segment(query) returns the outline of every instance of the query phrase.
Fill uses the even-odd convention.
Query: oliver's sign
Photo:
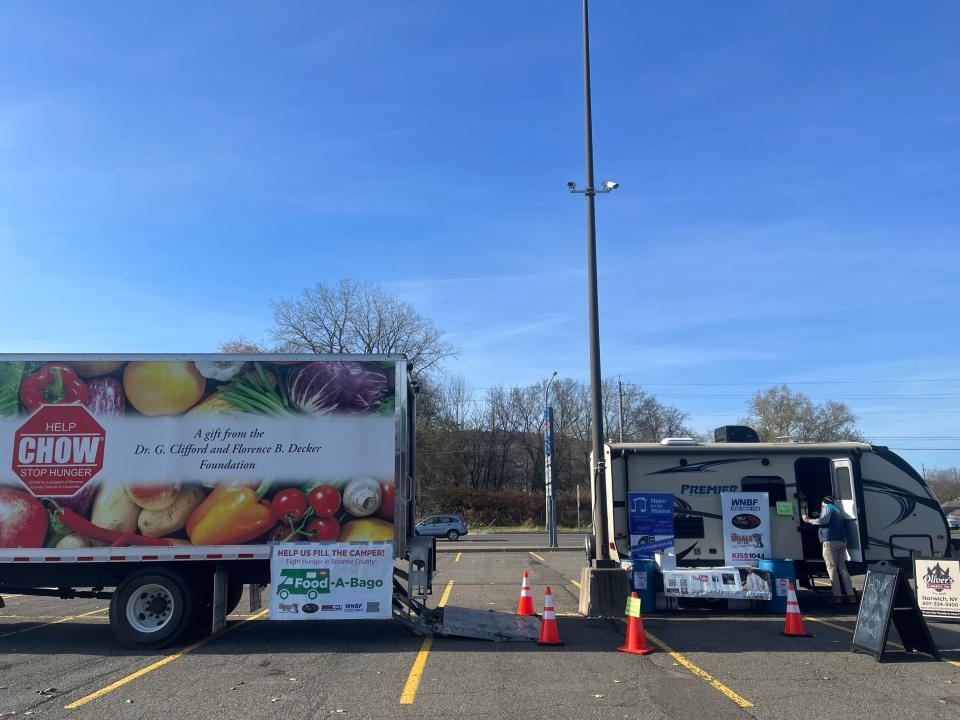
[[[952,560],[914,558],[914,564],[917,601],[922,614],[926,616],[960,619],[960,561]]]

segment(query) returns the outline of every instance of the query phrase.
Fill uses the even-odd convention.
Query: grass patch
[[[468,523],[468,526],[470,534],[501,534],[546,533],[546,527],[542,525],[538,525],[526,524],[517,526],[501,525],[473,526]],[[591,528],[585,527],[578,529],[574,527],[558,526],[558,533],[582,533],[586,534],[592,532]]]

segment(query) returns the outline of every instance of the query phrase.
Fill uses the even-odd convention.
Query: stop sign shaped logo
[[[44,405],[16,431],[14,441],[13,470],[36,496],[68,497],[74,495],[103,468],[105,433],[103,428],[84,406],[77,405]]]

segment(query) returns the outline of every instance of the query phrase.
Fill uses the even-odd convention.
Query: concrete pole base
[[[605,568],[583,567],[581,572],[579,610],[580,614],[589,617],[621,617],[625,614],[626,601],[630,594],[628,576],[626,571],[620,568]]]

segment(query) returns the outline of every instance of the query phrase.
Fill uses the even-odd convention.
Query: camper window
[[[852,484],[850,480],[849,470],[846,466],[838,465],[834,467],[837,483],[837,493],[840,500],[852,500]]]
[[[769,506],[774,507],[777,501],[783,501],[787,500],[785,484],[784,479],[778,476],[747,476],[742,479],[741,486],[743,492],[767,492]]]

